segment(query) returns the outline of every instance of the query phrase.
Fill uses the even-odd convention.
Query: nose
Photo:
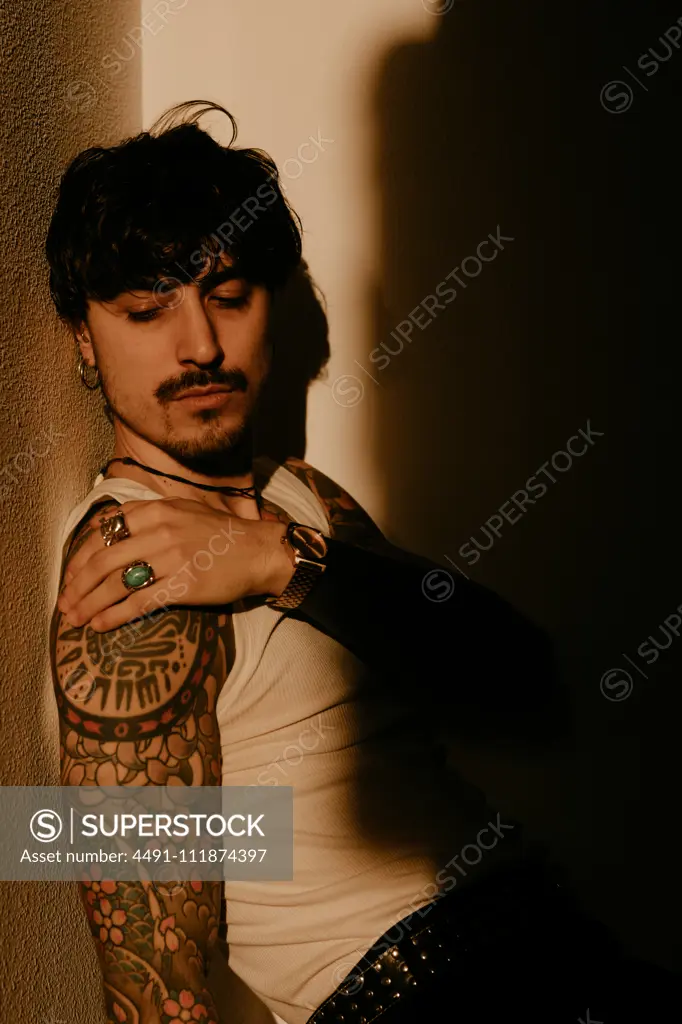
[[[224,354],[219,344],[216,331],[197,286],[191,285],[184,288],[183,298],[176,312],[176,322],[178,330],[177,357],[179,362],[185,364],[189,363],[203,366],[221,362]]]

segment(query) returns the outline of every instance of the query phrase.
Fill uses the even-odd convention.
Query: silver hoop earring
[[[96,390],[100,385],[100,375],[98,367],[91,367],[87,365],[81,356],[79,363],[79,372],[82,383],[90,390]],[[95,372],[95,378],[94,383],[90,383],[87,376],[87,372],[93,368]]]

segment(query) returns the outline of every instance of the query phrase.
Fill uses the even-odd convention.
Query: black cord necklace
[[[109,460],[100,470],[100,474],[104,476],[110,465],[115,462],[120,462],[130,465],[134,465],[155,475],[167,478],[209,491],[222,493],[227,495],[247,498],[255,500],[260,505],[260,496],[255,486],[243,488],[229,486],[205,485],[168,472],[163,472],[141,463],[130,457],[117,457]]]

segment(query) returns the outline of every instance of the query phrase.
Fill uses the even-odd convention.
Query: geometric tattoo
[[[57,701],[66,721],[81,735],[108,740],[136,740],[171,727],[185,714],[204,683],[206,665],[215,662],[220,640],[219,614],[192,608],[171,607],[105,633],[97,632],[86,625],[73,627],[61,616],[53,618],[51,644],[54,676],[58,684]]]

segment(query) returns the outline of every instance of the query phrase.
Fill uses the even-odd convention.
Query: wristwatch
[[[323,560],[327,554],[327,543],[324,535],[318,530],[310,526],[290,521],[280,541],[284,544],[288,543],[292,552],[295,571],[289,582],[281,594],[266,599],[266,604],[277,610],[296,608],[300,605],[316,581],[326,568]]]

